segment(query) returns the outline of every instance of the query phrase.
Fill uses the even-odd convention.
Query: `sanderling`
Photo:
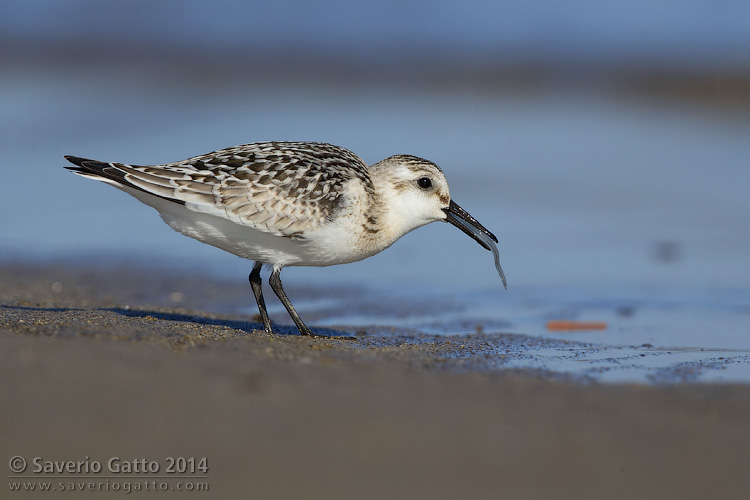
[[[379,253],[408,232],[434,221],[446,221],[456,226],[493,254],[497,271],[507,289],[507,284],[499,262],[496,237],[450,198],[448,183],[441,169],[430,161],[410,155],[395,155],[370,166],[349,150],[329,144],[305,142],[262,142],[227,148],[174,163],[146,166],[97,161],[71,156],[64,157],[76,167],[65,167],[80,175],[108,183],[130,194],[158,211],[165,222],[178,232],[255,262],[249,278],[265,331],[273,333],[263,298],[260,272],[264,263],[271,266],[270,285],[303,335],[315,336],[298,315],[282,287],[280,272],[286,266],[326,266],[358,261]]]

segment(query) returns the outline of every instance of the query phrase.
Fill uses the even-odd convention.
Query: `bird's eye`
[[[423,189],[428,189],[432,187],[432,183],[431,179],[426,177],[423,177],[417,180],[417,182],[418,186]]]

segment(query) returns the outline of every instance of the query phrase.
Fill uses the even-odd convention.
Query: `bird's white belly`
[[[193,211],[183,205],[145,194],[139,191],[126,188],[124,190],[158,211],[163,220],[173,229],[185,235],[243,258],[270,264],[280,267],[291,266],[326,266],[354,262],[368,257],[378,252],[360,249],[345,225],[327,224],[299,239],[269,234],[215,215]]]

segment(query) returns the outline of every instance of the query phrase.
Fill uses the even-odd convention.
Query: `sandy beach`
[[[133,495],[150,495],[133,484],[169,489],[153,496],[186,495],[175,486],[209,489],[188,494],[205,498],[613,498],[745,498],[750,487],[750,388],[742,385],[606,385],[570,380],[552,374],[488,368],[481,359],[484,345],[530,341],[523,336],[392,336],[365,331],[354,332],[355,340],[314,340],[291,334],[269,335],[254,329],[254,318],[228,317],[200,310],[199,303],[241,291],[239,283],[196,286],[195,279],[141,269],[114,269],[106,273],[71,268],[7,263],[0,270],[1,437],[7,460],[20,456],[28,465],[21,473],[11,467],[8,484],[50,481],[59,490],[89,483],[110,495],[123,495],[125,482]],[[103,464],[101,473],[67,472],[58,476],[35,469],[47,462],[72,461]],[[191,475],[166,473],[173,458],[206,459],[204,468]],[[160,473],[110,471],[110,463],[157,463]],[[187,302],[176,308],[157,297],[172,289],[194,290]],[[50,492],[5,492],[5,498],[48,498]]]

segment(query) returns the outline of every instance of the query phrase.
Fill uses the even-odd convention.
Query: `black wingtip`
[[[92,161],[92,160],[85,158],[69,155],[64,155],[64,158],[71,163],[79,167],[82,167],[84,162]],[[72,169],[72,167],[66,167],[64,168]]]
[[[69,155],[64,155],[64,158],[76,166],[65,166],[64,168],[77,173],[97,175],[98,176],[118,181],[118,182],[122,180],[123,174],[115,169],[113,169],[110,163],[93,160],[86,158]]]
[[[102,167],[98,168],[92,168],[93,165],[101,163],[91,159],[69,155],[64,155],[64,158],[75,166],[64,166],[64,168],[75,173],[84,173],[101,175]]]
[[[118,164],[103,162],[70,155],[64,155],[64,158],[76,166],[65,166],[65,168],[76,173],[101,180],[113,181],[118,185],[138,190],[159,198],[179,204],[184,205],[184,201],[160,195],[146,190],[128,181],[125,172],[117,167]]]

